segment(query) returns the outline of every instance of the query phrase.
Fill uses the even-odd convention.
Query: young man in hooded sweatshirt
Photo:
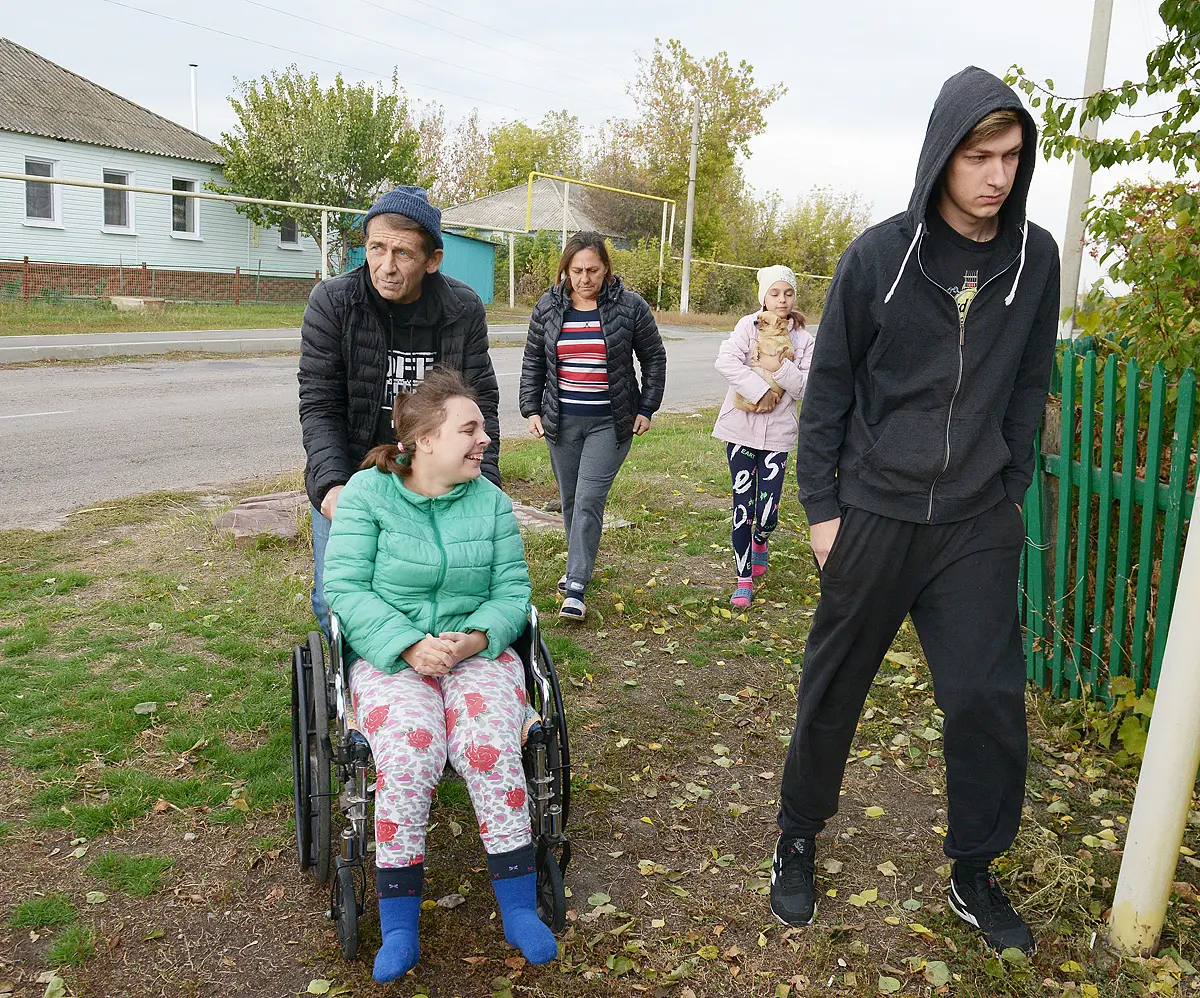
[[[837,810],[847,756],[869,687],[905,616],[911,614],[932,672],[936,700],[943,713],[949,827],[943,850],[954,862],[948,899],[955,913],[980,929],[992,947],[1034,950],[1034,937],[989,873],[990,863],[1012,844],[1020,822],[1026,775],[1025,667],[1017,607],[1018,566],[1024,535],[1020,506],[1032,479],[1034,437],[1047,396],[1057,330],[1060,258],[1052,236],[1026,219],[1026,200],[1036,154],[1036,127],[1011,88],[986,71],[971,66],[945,82],[931,114],[908,210],[863,232],[843,254],[828,292],[801,416],[796,470],[821,576],[821,595],[807,643],[796,720],[783,774],[778,839],[772,872],[771,909],[782,922],[802,926],[813,920],[815,838]]]

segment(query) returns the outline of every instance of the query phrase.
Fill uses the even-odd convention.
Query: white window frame
[[[102,189],[101,208],[101,231],[107,234],[127,236],[136,236],[135,217],[134,213],[135,199],[132,191],[115,192]],[[104,195],[119,194],[124,196],[127,212],[127,224],[123,226],[114,226],[106,224],[104,214]],[[124,186],[135,186],[135,174],[133,170],[110,167],[103,167],[101,173],[101,181],[105,183],[111,182],[105,179],[105,175],[111,173],[125,175]]]
[[[301,238],[301,230],[297,220],[293,219],[295,227],[296,238],[294,242],[285,241],[283,237],[282,223],[279,228],[279,249],[287,251],[302,251]]]
[[[202,241],[201,230],[201,208],[202,200],[197,198],[186,198],[182,199],[190,206],[192,215],[193,227],[192,231],[175,231],[174,226],[174,194],[171,201],[171,208],[168,231],[171,238],[192,241]],[[200,189],[200,180],[194,177],[172,176],[171,182],[172,191],[176,182],[191,183],[190,191],[194,193]]]
[[[56,184],[50,184],[52,217],[48,219],[29,217],[26,213],[23,217],[23,224],[31,227],[63,229],[61,203],[61,186]],[[60,160],[34,155],[25,155],[23,165],[32,162],[44,165],[49,165],[51,170],[50,177],[59,177]],[[27,211],[28,204],[27,200],[25,210]],[[26,184],[32,183],[28,180]]]

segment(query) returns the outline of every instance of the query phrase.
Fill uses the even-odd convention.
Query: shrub
[[[1113,296],[1099,282],[1088,293],[1076,319],[1083,331],[1100,337],[1102,347],[1135,357],[1144,368],[1161,361],[1167,373],[1177,375],[1200,362],[1200,228],[1197,224],[1197,211],[1200,206],[1200,184],[1123,182],[1090,207],[1085,216],[1093,257],[1107,266],[1109,280],[1128,289]]]

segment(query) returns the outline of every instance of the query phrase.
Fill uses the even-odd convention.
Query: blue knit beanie
[[[386,213],[391,213],[403,215],[420,225],[432,238],[435,248],[443,249],[443,241],[441,227],[441,211],[430,203],[426,191],[418,186],[408,186],[402,185],[383,195],[375,201],[363,219],[363,231],[365,232],[369,221],[375,216]]]

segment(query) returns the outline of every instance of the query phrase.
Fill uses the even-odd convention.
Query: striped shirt
[[[557,346],[557,373],[561,414],[594,417],[611,417],[612,412],[609,386],[605,340],[602,333],[598,309],[586,311],[570,308],[566,313]]]

